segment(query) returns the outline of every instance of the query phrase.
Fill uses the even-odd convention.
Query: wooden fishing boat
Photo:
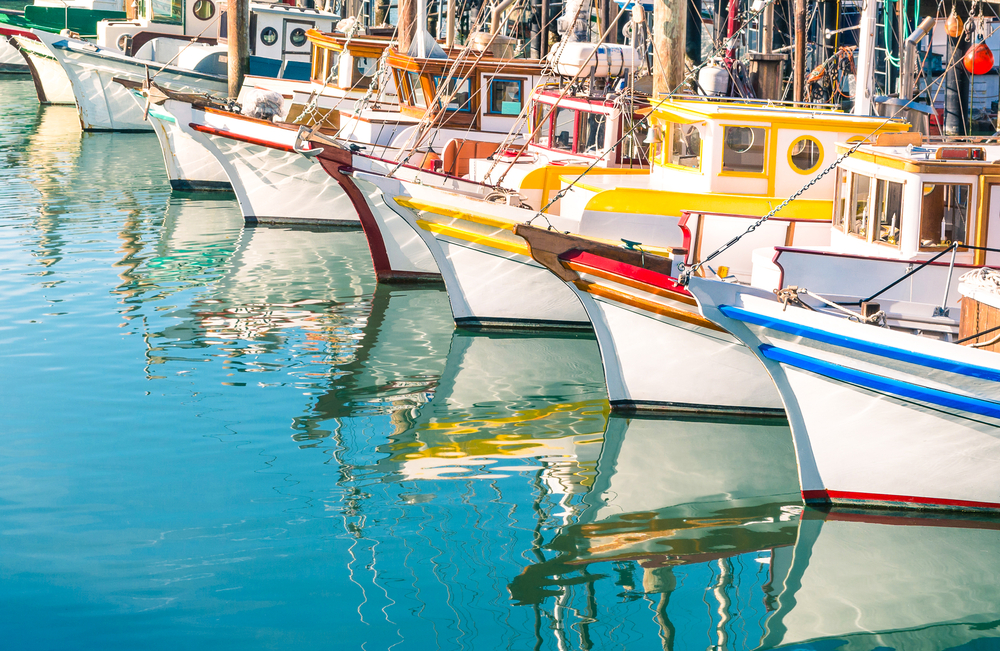
[[[795,442],[803,497],[807,502],[925,509],[1000,510],[1000,479],[996,461],[1000,454],[1000,357],[993,353],[919,335],[870,325],[860,313],[849,319],[838,311],[826,312],[805,309],[790,301],[777,301],[773,293],[737,284],[692,277],[689,288],[699,302],[703,315],[735,336],[759,359],[773,379],[787,411]]]
[[[313,81],[278,80],[251,76],[247,77],[239,99],[242,106],[247,106],[259,91],[282,94],[283,105],[278,115],[289,127],[276,125],[270,129],[260,120],[234,112],[224,103],[172,92],[153,83],[153,92],[144,92],[141,84],[119,79],[121,83],[130,88],[141,106],[152,105],[146,116],[158,136],[172,188],[180,190],[231,190],[236,192],[245,219],[252,222],[324,223],[325,211],[316,209],[316,199],[326,197],[336,188],[336,181],[321,172],[319,166],[287,149],[288,129],[298,130],[297,120],[327,131],[336,132],[338,110],[342,106],[352,107],[367,95],[374,80],[370,61],[377,61],[389,42],[389,38],[324,34],[311,29],[305,34],[313,43],[316,59],[332,67],[313,70]],[[395,106],[393,88],[385,88],[381,107],[388,110]],[[332,218],[335,224],[357,221],[348,210]],[[295,93],[310,91],[303,104],[295,102]],[[267,148],[268,141],[276,144],[276,148]],[[226,138],[229,133],[237,134],[235,139]]]
[[[56,58],[71,81],[83,128],[90,131],[148,131],[153,129],[145,119],[143,107],[136,103],[129,91],[113,81],[116,77],[141,82],[147,78],[155,79],[160,86],[182,92],[225,94],[228,89],[227,66],[228,46],[217,42],[219,13],[211,0],[187,4],[182,18],[180,4],[169,5],[171,14],[160,18],[160,22],[176,23],[184,27],[175,33],[144,30],[142,24],[129,24],[127,32],[114,25],[106,29],[96,45],[73,37],[33,30],[50,55]],[[308,61],[309,50],[305,33],[307,27],[318,25],[330,30],[338,15],[311,9],[298,9],[284,5],[254,5],[250,9],[257,17],[256,24],[276,37],[279,32],[285,34],[289,42],[275,48],[275,41],[264,37],[252,54],[263,68],[272,69],[269,53],[281,55],[277,62],[281,70],[298,70],[287,66],[304,57]],[[148,27],[157,22],[156,2],[146,5]],[[214,33],[208,32],[215,25]]]
[[[623,412],[649,411],[784,417],[785,411],[769,377],[752,354],[733,336],[700,314],[694,297],[676,282],[673,259],[644,250],[627,249],[610,242],[603,242],[518,223],[513,234],[526,240],[529,255],[569,288],[582,305],[599,341],[611,408]],[[686,251],[678,248],[669,253],[682,262]],[[781,220],[788,229],[797,224],[795,220]],[[699,369],[691,378],[690,369]]]
[[[59,63],[46,49],[31,31],[37,29],[57,33],[66,28],[89,40],[96,40],[98,22],[105,20],[125,20],[126,14],[122,9],[122,2],[117,0],[76,0],[48,2],[44,0],[25,7],[23,12],[0,12],[0,38],[9,49],[13,49],[32,77],[40,104],[76,104],[69,79]]]
[[[899,121],[798,108],[774,108],[683,98],[661,100],[650,115],[655,143],[649,175],[608,175],[594,170],[581,181],[579,173],[559,175],[562,184],[574,186],[550,212],[482,202],[473,203],[439,190],[402,181],[405,194],[395,201],[410,210],[402,215],[429,245],[447,286],[457,324],[470,327],[588,327],[588,318],[570,289],[532,260],[524,244],[509,248],[515,224],[529,221],[593,238],[640,243],[647,249],[683,247],[683,236],[678,224],[684,209],[699,208],[705,212],[728,213],[736,207],[749,214],[764,215],[801,187],[812,173],[835,160],[835,143],[880,132],[905,130],[909,126]],[[833,177],[818,180],[782,216],[798,221],[792,230],[761,231],[781,239],[757,239],[758,244],[784,244],[791,236],[799,243],[819,244],[828,242],[834,184]],[[723,231],[701,230],[698,235],[708,241],[723,238]],[[560,190],[558,183],[541,198],[554,206]]]

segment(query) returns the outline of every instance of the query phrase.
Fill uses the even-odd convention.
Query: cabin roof
[[[744,122],[770,122],[776,126],[800,127],[806,120],[810,130],[829,131],[905,131],[910,128],[908,123],[899,118],[888,119],[875,116],[859,116],[832,109],[828,110],[812,108],[773,106],[726,101],[708,101],[692,99],[667,98],[653,103],[655,113],[662,119],[682,123],[731,121]]]
[[[985,160],[942,160],[936,158],[939,149],[970,149],[970,144],[927,143],[916,147],[863,145],[852,155],[850,159],[873,163],[892,169],[921,174],[961,174],[976,175],[1000,173],[1000,145],[976,145],[972,148],[985,150]],[[852,145],[841,143],[837,146],[839,155],[845,153]]]

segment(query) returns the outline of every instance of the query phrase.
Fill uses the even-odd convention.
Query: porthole
[[[296,47],[301,47],[306,43],[307,39],[305,30],[301,28],[296,28],[291,31],[289,38],[292,45]]]
[[[795,171],[805,174],[815,171],[819,166],[822,160],[822,148],[818,140],[810,136],[801,136],[792,142],[788,152],[788,160],[790,165]]]
[[[215,4],[210,0],[196,0],[193,6],[193,12],[196,17],[201,20],[208,20],[214,17],[216,9]]]
[[[260,34],[260,39],[263,44],[267,46],[274,45],[278,39],[278,34],[275,28],[269,26],[263,29]]]

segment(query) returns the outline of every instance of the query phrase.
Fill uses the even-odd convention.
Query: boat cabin
[[[1000,173],[1000,146],[967,144],[920,144],[918,136],[913,143],[892,145],[893,139],[883,138],[872,145],[863,145],[838,168],[832,247],[838,250],[881,257],[929,258],[957,241],[979,247],[1000,249]],[[960,247],[957,256],[959,262],[980,265],[1000,265],[1000,254]],[[837,150],[842,153],[849,145],[841,144]]]
[[[445,114],[436,122],[440,128],[501,133],[507,133],[516,125],[532,90],[544,81],[543,64],[537,60],[471,56],[456,62],[455,58],[416,58],[390,49],[388,61],[399,96],[400,112],[405,116],[417,119]]]
[[[645,143],[646,128],[632,128],[643,119],[637,112],[648,109],[649,101],[645,98],[632,102],[628,111],[625,104],[606,98],[593,98],[583,94],[565,94],[557,86],[538,89],[531,99],[532,135],[530,150],[555,157],[568,158],[578,157],[583,165],[598,159],[606,166],[645,166],[649,164]],[[630,132],[630,137],[621,138]]]
[[[325,32],[313,28],[305,33],[312,49],[310,80],[315,84],[347,90],[357,89],[365,92],[377,74],[379,59],[392,41],[392,37],[384,36],[356,35],[349,37],[345,34]],[[383,91],[383,97],[387,95],[395,102],[395,86]]]
[[[661,189],[695,192],[786,197],[794,193],[838,156],[836,143],[868,138],[878,132],[903,132],[910,128],[903,120],[852,115],[830,110],[713,100],[706,98],[682,97],[663,101],[654,107],[647,142],[651,142],[652,186]],[[835,181],[832,174],[821,179],[804,194],[805,198],[829,199],[833,194]]]
[[[179,52],[192,42],[206,46],[221,45],[226,42],[228,22],[222,4],[217,0],[138,0],[135,5],[126,4],[132,18],[127,20],[105,20],[97,24],[98,44],[132,57],[161,62],[174,61]],[[249,75],[305,81],[309,79],[311,48],[305,33],[311,29],[331,31],[339,16],[330,12],[279,4],[252,3],[250,7],[250,50]],[[226,64],[222,59],[225,48],[218,48],[216,69],[203,71],[212,74],[226,74]]]

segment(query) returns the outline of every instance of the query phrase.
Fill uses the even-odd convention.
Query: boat
[[[124,20],[126,16],[120,0],[41,0],[35,3],[25,6],[23,12],[0,11],[0,40],[15,51],[32,76],[39,102],[43,104],[76,104],[69,79],[57,60],[46,50],[32,30],[37,29],[55,33],[67,29],[89,40],[97,39],[98,23],[104,20]]]
[[[835,143],[910,128],[900,120],[853,115],[804,107],[776,107],[691,97],[671,97],[656,103],[649,117],[654,146],[650,155],[653,164],[649,174],[623,175],[593,171],[563,174],[539,206],[520,208],[507,203],[476,201],[401,179],[403,194],[394,200],[407,210],[400,213],[429,246],[448,288],[456,323],[464,327],[590,328],[588,316],[570,288],[535,262],[513,230],[517,223],[529,223],[616,243],[627,241],[646,250],[664,252],[685,246],[679,223],[684,209],[718,213],[740,212],[761,217],[801,188],[812,174],[835,161]],[[758,245],[796,242],[822,245],[829,237],[834,178],[820,178],[781,214],[796,221],[794,228],[765,229],[756,234]],[[714,227],[693,230],[694,245],[707,247],[727,241],[742,228],[738,220],[716,221]]]
[[[865,302],[877,302],[890,327],[924,333],[930,336],[949,336],[957,333],[960,307],[959,278],[963,273],[985,266],[1000,266],[1000,186],[993,169],[1000,156],[1000,147],[983,143],[928,140],[916,133],[888,135],[860,147],[838,165],[834,217],[828,246],[789,245],[754,250],[749,284],[768,290],[792,286],[804,288],[838,303],[859,305]],[[847,152],[848,144],[840,144],[839,152]]]
[[[694,297],[676,281],[677,262],[684,263],[686,249],[673,249],[668,258],[640,248],[632,248],[519,223],[512,234],[526,242],[526,252],[540,266],[569,288],[584,310],[599,341],[610,403],[615,412],[679,412],[785,418],[784,408],[772,381],[751,352],[721,327],[701,315]],[[800,222],[779,218],[770,223],[790,230]],[[684,217],[681,224],[691,233]]]
[[[182,92],[226,94],[228,90],[227,63],[228,45],[218,43],[220,14],[211,0],[186,4],[182,14],[180,4],[168,5],[171,13],[161,16],[156,13],[160,5],[148,3],[143,19],[122,24],[104,22],[96,44],[66,35],[32,30],[53,57],[60,63],[70,80],[84,129],[90,131],[149,131],[153,129],[145,119],[144,108],[134,100],[130,91],[114,81],[115,77],[140,82],[154,80],[162,87]],[[260,43],[255,38],[251,62],[269,71],[277,64],[280,72],[301,75],[301,58],[308,60],[309,48],[305,33],[308,27],[318,25],[330,29],[339,16],[330,12],[279,5],[251,4],[251,11],[262,30]],[[173,31],[160,29],[160,23],[180,26]],[[281,43],[276,43],[279,31],[285,35]]]
[[[317,62],[330,64],[312,71],[313,82],[277,80],[250,76],[245,82],[238,102],[245,107],[263,93],[282,93],[282,105],[273,117],[283,120],[284,127],[251,115],[251,111],[236,113],[223,102],[172,92],[153,83],[153,91],[144,90],[140,82],[117,79],[131,91],[142,107],[149,103],[148,118],[160,141],[171,186],[177,190],[234,190],[245,218],[250,223],[281,223],[358,225],[357,215],[346,197],[338,208],[336,197],[344,198],[336,180],[325,173],[315,161],[292,150],[300,123],[310,125],[329,133],[337,133],[337,111],[330,106],[352,106],[366,97],[374,80],[370,61],[377,61],[390,40],[380,36],[323,34],[312,29],[306,32],[315,49]],[[381,91],[383,109],[395,107],[393,88]],[[310,89],[304,104],[294,102],[295,93]]]
[[[780,301],[773,293],[734,283],[691,276],[688,287],[697,300],[703,315],[735,336],[762,362],[782,397],[795,443],[803,498],[807,503],[919,509],[1000,510],[1000,475],[997,471],[1000,443],[1000,356],[940,338],[886,328],[880,314],[857,311],[845,316],[843,307],[818,309],[787,295]],[[995,292],[989,300],[1000,305]]]

